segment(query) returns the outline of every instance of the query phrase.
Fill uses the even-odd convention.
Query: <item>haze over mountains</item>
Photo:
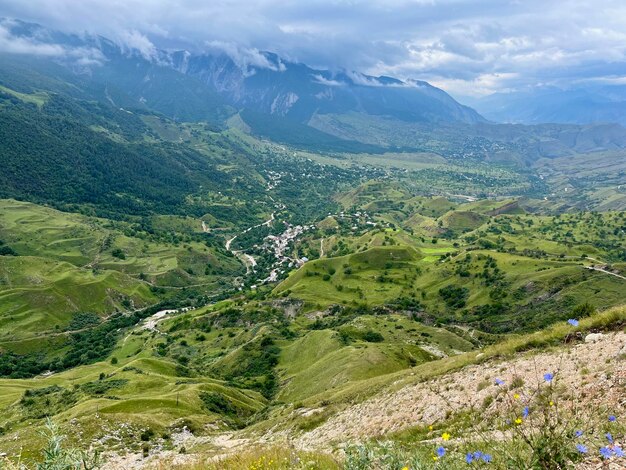
[[[600,85],[588,84],[587,86],[568,89],[563,89],[555,87],[541,87],[533,90],[507,93],[498,93],[480,98],[468,99],[468,101],[488,119],[496,122],[529,124],[552,123],[586,124],[599,123],[618,123],[626,126],[626,85]]]

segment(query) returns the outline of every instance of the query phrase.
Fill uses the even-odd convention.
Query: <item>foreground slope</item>
[[[289,456],[270,449],[274,446],[290,448],[292,453],[298,450],[315,450],[316,456],[306,456],[319,469],[343,468],[341,450],[348,443],[384,440],[390,450],[395,444],[409,450],[425,448],[423,468],[429,468],[429,449],[441,442],[448,447],[463,446],[474,426],[468,418],[475,411],[485,418],[497,413],[506,394],[524,394],[544,385],[544,372],[549,371],[557,377],[558,391],[555,395],[565,403],[572,395],[578,400],[577,404],[603,416],[623,414],[624,360],[626,352],[626,336],[620,330],[626,318],[626,309],[619,307],[581,321],[577,328],[562,324],[531,335],[513,338],[489,347],[452,358],[443,359],[402,372],[389,374],[361,386],[347,395],[329,396],[322,405],[312,408],[286,407],[278,419],[261,425],[256,431],[215,436],[204,439],[189,438],[187,445],[196,445],[197,452],[182,456],[172,452],[161,452],[145,460],[133,455],[113,459],[105,468],[158,468],[163,465],[179,468],[192,468],[196,465],[212,468],[236,468],[244,462],[257,462],[264,455],[276,459],[277,468],[285,468],[279,460]],[[484,434],[479,439],[495,440],[484,444],[504,447],[503,436]],[[453,435],[450,442],[441,441],[439,435],[445,430]],[[496,458],[495,468],[510,468]],[[497,378],[507,384],[504,389],[495,383]],[[618,424],[613,431],[616,435],[621,428]]]

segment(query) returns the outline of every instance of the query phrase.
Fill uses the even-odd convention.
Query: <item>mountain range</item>
[[[198,54],[187,51],[166,51],[154,48],[143,50],[122,45],[101,36],[67,34],[47,29],[37,24],[5,19],[0,23],[9,34],[43,50],[43,46],[58,49],[58,54],[48,54],[54,63],[63,63],[75,76],[72,81],[89,79],[93,84],[92,94],[121,106],[128,106],[131,99],[135,107],[145,106],[180,120],[206,119],[218,121],[238,108],[305,123],[317,114],[357,112],[365,114],[390,116],[408,122],[444,122],[474,123],[486,121],[476,111],[460,104],[442,90],[418,80],[404,81],[389,77],[374,77],[357,72],[317,70],[304,64],[286,61],[275,54],[266,52],[247,52],[249,57],[241,58],[242,52],[217,49]],[[39,62],[45,56],[38,55]]]
[[[542,87],[531,90],[506,93],[497,93],[476,99],[468,99],[469,103],[490,120],[498,122],[528,124],[555,123],[584,124],[601,123],[618,123],[626,126],[626,86],[617,84],[612,85],[600,84],[565,89],[556,87]]]

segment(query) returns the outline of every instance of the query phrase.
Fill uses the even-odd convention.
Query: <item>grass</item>
[[[455,354],[473,349],[474,345],[450,331],[426,326],[401,316],[392,316],[381,318],[370,316],[360,316],[336,330],[314,330],[283,347],[278,367],[281,378],[285,384],[278,396],[279,400],[289,402],[322,399],[325,394],[334,390],[348,387],[353,383],[365,381],[372,378],[402,370],[431,361],[438,355]],[[363,339],[363,333],[370,331],[379,332],[383,338],[382,342],[369,342]]]
[[[210,428],[220,432],[248,425],[251,432],[270,428],[311,430],[338,410],[384,390],[431,378],[468,365],[530,349],[561,345],[566,331],[561,324],[547,329],[543,327],[568,318],[574,306],[587,301],[602,309],[626,302],[623,279],[584,268],[605,260],[613,262],[611,269],[624,270],[624,263],[619,263],[625,217],[620,213],[569,215],[554,217],[519,214],[511,200],[458,204],[443,198],[415,198],[404,189],[375,184],[346,196],[344,203],[367,206],[368,217],[346,220],[338,214],[293,247],[301,254],[324,241],[325,258],[310,261],[277,286],[268,298],[241,295],[228,301],[164,318],[153,332],[136,327],[123,334],[107,361],[29,380],[0,380],[0,428],[0,444],[13,454],[17,452],[16,434],[29,442],[25,457],[33,458],[42,421],[35,417],[51,411],[65,427],[71,420],[81,433],[75,444],[82,446],[125,423],[130,427],[117,448],[140,449],[142,432],[151,428],[157,437],[187,425],[200,435]],[[35,351],[62,353],[67,346],[65,328],[78,312],[96,312],[103,320],[110,312],[157,301],[154,287],[163,286],[180,291],[194,281],[209,287],[214,280],[235,273],[237,261],[195,240],[198,220],[161,216],[152,221],[166,232],[180,225],[177,241],[140,235],[124,222],[112,222],[9,200],[0,202],[0,238],[21,256],[0,256],[0,347],[22,354]],[[581,321],[581,331],[616,327],[624,322],[624,309],[612,309]],[[64,390],[51,392],[49,409],[37,402],[28,410],[20,403],[26,391],[57,386]],[[206,264],[222,270],[222,274],[203,275]],[[149,445],[173,446],[170,440],[158,437]],[[399,222],[408,218],[414,221],[413,227],[403,227]],[[450,302],[446,292],[464,297]],[[500,302],[504,310],[490,310]]]
[[[203,461],[178,465],[172,462],[162,461],[157,468],[201,470],[228,470],[232,469],[247,470],[338,470],[342,468],[339,462],[332,456],[317,452],[307,452],[291,449],[287,446],[280,447],[255,448],[220,459],[214,459],[210,458]]]
[[[225,277],[238,275],[243,268],[237,260],[194,240],[166,242],[158,237],[137,234],[128,224],[63,212],[39,205],[11,200],[0,200],[0,239],[20,256],[0,256],[0,346],[21,353],[52,345],[44,339],[39,347],[34,338],[57,336],[63,332],[77,312],[95,312],[103,318],[116,311],[126,311],[155,303],[161,298],[191,284],[212,291],[223,289],[219,284]],[[157,222],[170,234],[178,223],[180,233],[201,229],[199,221],[161,217]],[[156,294],[154,286],[169,289]],[[124,257],[114,256],[115,250],[122,253]]]
[[[158,281],[173,273],[177,280],[177,284],[193,284],[204,281],[208,284],[216,279],[216,275],[205,276],[205,267],[220,274],[238,273],[240,266],[235,259],[216,252],[205,245],[194,241],[186,241],[184,236],[178,237],[170,243],[142,234],[132,235],[134,229],[127,224],[58,211],[34,204],[8,200],[0,200],[0,238],[22,256],[36,256],[70,262],[77,267],[95,268],[118,271],[137,276],[142,273],[162,285],[168,285]],[[177,225],[180,232],[202,232],[199,220],[193,224],[188,218],[180,219],[159,217],[156,224],[169,232]],[[120,249],[124,254],[124,260],[112,255],[114,249]],[[182,273],[189,270],[194,274]]]
[[[124,357],[128,341],[122,342],[113,354],[120,359],[114,366],[109,361],[80,367],[44,378],[17,380],[0,379],[0,405],[4,407],[0,423],[5,432],[0,438],[0,445],[11,455],[24,446],[23,458],[32,459],[38,440],[32,438],[36,431],[24,418],[24,411],[18,403],[26,390],[39,390],[47,387],[58,386],[70,391],[79,390],[87,384],[103,384],[107,381],[115,381],[122,384],[99,395],[87,394],[81,391],[75,392],[77,402],[55,415],[55,420],[65,427],[71,419],[73,432],[71,443],[87,448],[91,438],[105,435],[108,429],[116,428],[124,422],[136,430],[119,444],[126,446],[140,445],[140,429],[151,428],[159,435],[178,422],[189,421],[198,430],[210,423],[223,427],[222,416],[206,410],[200,397],[203,392],[219,393],[237,406],[253,414],[263,409],[267,401],[256,392],[239,390],[221,381],[203,377],[188,379],[177,376],[175,365],[168,360],[153,358],[150,349],[140,349]],[[12,442],[12,435],[24,436],[26,441]],[[107,378],[101,381],[101,373]],[[144,334],[143,341],[149,339]]]
[[[30,103],[35,105],[40,108],[45,104],[48,99],[48,94],[44,92],[37,92],[29,94],[21,93],[6,87],[0,85],[0,92],[5,93],[17,98],[25,103]]]
[[[76,312],[94,312],[103,317],[116,310],[126,310],[121,301],[127,301],[137,308],[154,303],[158,300],[146,284],[125,274],[114,271],[101,271],[97,272],[78,268],[72,264],[39,257],[20,256],[16,257],[0,257],[0,275],[5,281],[0,292],[0,341],[5,347],[15,350],[16,345],[25,345],[24,340],[43,334],[60,334],[68,325]]]

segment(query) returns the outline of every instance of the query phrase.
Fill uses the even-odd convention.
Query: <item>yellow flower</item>
[[[404,470],[409,470],[409,467],[407,466],[405,466],[401,469]]]
[[[521,418],[517,418],[515,421],[515,423],[519,425],[522,424],[523,420]]]
[[[429,425],[428,428],[431,432],[433,430],[433,426],[431,425]]]
[[[451,437],[449,433],[445,432],[441,436],[444,441],[448,441],[450,438]]]
[[[437,456],[433,456],[433,460],[436,461],[438,460],[438,457]]]
[[[520,395],[516,393],[515,395],[514,393],[514,399],[516,399],[516,400],[520,398]]]
[[[550,401],[549,405],[552,406],[554,406],[554,402],[552,401]]]

